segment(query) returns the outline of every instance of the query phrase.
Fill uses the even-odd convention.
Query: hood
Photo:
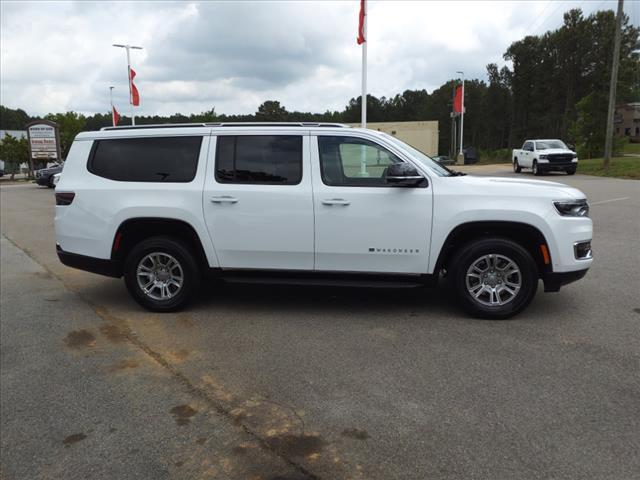
[[[572,153],[570,154],[576,153],[572,151],[572,150],[564,148],[550,148],[552,149],[538,150],[537,153],[542,154],[565,154]]]
[[[517,196],[558,199],[585,199],[586,195],[578,189],[569,186],[558,182],[500,177],[483,177],[468,175],[463,177],[454,177],[464,182],[465,188],[478,189],[477,193],[503,195],[512,197]]]

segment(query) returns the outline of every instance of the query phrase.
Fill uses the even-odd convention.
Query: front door
[[[224,269],[294,269],[313,270],[313,230],[314,226],[308,136],[293,132],[280,132],[260,134],[241,132],[212,137],[203,198],[203,209],[206,222],[220,265]]]
[[[322,271],[335,271],[385,273],[427,273],[431,230],[432,204],[432,187],[426,183],[416,188],[392,186],[386,182],[386,168],[392,163],[403,162],[398,156],[375,142],[348,135],[331,134],[311,137],[315,218],[316,222],[315,241],[315,269]]]

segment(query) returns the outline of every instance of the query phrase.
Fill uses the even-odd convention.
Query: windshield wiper
[[[464,176],[468,174],[461,172],[452,170],[447,167],[443,165],[439,165],[443,168],[449,173],[449,176]]]

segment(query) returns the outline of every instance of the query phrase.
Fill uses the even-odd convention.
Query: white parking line
[[[608,203],[612,202],[625,200],[629,198],[630,197],[619,197],[621,198],[617,198],[606,200],[604,200],[596,202],[591,202],[588,204],[592,205],[595,205]]]

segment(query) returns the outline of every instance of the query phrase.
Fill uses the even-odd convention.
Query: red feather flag
[[[462,90],[462,86],[459,84],[456,88],[454,97],[453,110],[456,113],[462,113],[463,105]]]
[[[112,120],[114,128],[116,125],[117,127],[118,121],[119,123],[120,116],[118,112],[115,107],[116,106],[112,106]]]
[[[364,28],[364,23],[366,12],[366,3],[365,5],[366,0],[361,0],[360,3],[359,21],[358,30],[357,44],[360,45],[365,42],[366,42]]]
[[[139,93],[134,83],[133,82],[134,77],[135,79],[136,74],[132,67],[131,69],[130,67],[130,77],[131,99],[131,104],[134,106],[139,106],[140,100]]]

